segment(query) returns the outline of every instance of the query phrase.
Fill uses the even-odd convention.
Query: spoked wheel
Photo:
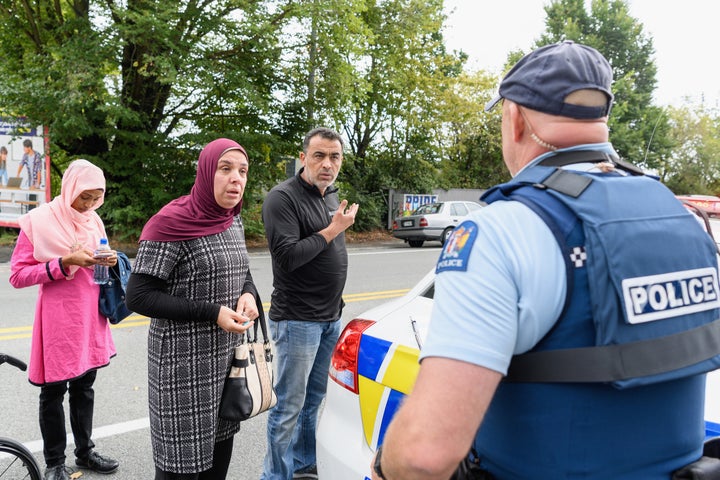
[[[0,479],[5,480],[42,480],[40,468],[31,452],[20,443],[10,439],[0,437]]]

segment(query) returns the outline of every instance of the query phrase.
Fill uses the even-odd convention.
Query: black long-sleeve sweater
[[[318,232],[328,226],[340,204],[336,188],[329,187],[323,196],[316,187],[310,185],[301,178],[302,168],[297,175],[277,185],[268,194],[262,206],[262,216],[272,258],[274,288],[269,315],[272,320],[334,321],[340,318],[344,304],[342,294],[346,282],[348,262],[344,233],[339,235],[328,244]]]

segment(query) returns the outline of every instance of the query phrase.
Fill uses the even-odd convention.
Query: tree
[[[669,128],[661,109],[652,105],[652,94],[656,84],[656,67],[653,61],[654,49],[651,37],[645,34],[641,23],[629,14],[628,2],[621,0],[592,0],[590,13],[586,11],[584,0],[556,0],[544,8],[547,14],[546,31],[536,44],[540,46],[564,40],[572,40],[594,47],[608,59],[613,69],[614,78],[613,91],[615,99],[609,122],[611,140],[619,154],[627,160],[653,170],[669,156],[671,145],[666,136]]]
[[[483,188],[508,178],[501,156],[499,113],[481,114],[482,103],[493,94],[497,82],[484,72],[462,75],[466,55],[446,50],[442,34],[443,0],[159,0],[73,0],[58,2],[51,0],[0,0],[0,50],[6,69],[0,84],[0,103],[10,114],[20,114],[51,129],[53,162],[57,173],[68,160],[81,156],[99,164],[107,174],[109,195],[102,213],[112,233],[134,238],[148,217],[167,201],[187,192],[194,178],[194,165],[201,145],[222,135],[239,140],[249,152],[252,176],[244,198],[246,231],[262,232],[258,211],[263,192],[285,176],[288,159],[297,157],[301,136],[311,127],[324,124],[347,134],[348,153],[338,182],[350,199],[363,205],[356,227],[371,228],[384,224],[385,193],[389,188],[428,191],[439,186]],[[555,0],[546,7],[547,29],[537,45],[569,38],[595,47],[608,57],[614,69],[616,99],[610,123],[612,141],[626,159],[660,171],[677,160],[669,153],[673,144],[667,112],[651,105],[655,79],[652,42],[622,0],[594,0],[589,13],[583,0]],[[508,66],[519,58],[520,52],[510,52]]]
[[[473,74],[464,74],[459,77],[453,89],[446,92],[446,105],[443,109],[445,130],[445,148],[446,156],[442,164],[441,181],[443,188],[460,188],[483,189],[508,180],[509,174],[502,158],[502,151],[500,125],[501,109],[497,108],[490,113],[484,113],[484,104],[496,94],[497,80],[493,75],[480,71]]]
[[[230,136],[241,140],[259,166],[277,161],[266,154],[270,150],[282,154],[283,139],[272,135],[271,121],[279,103],[272,93],[280,80],[274,67],[279,57],[277,30],[294,10],[296,3],[240,0],[201,1],[195,0],[170,1],[130,0],[125,2],[77,0],[66,3],[38,0],[31,4],[21,0],[0,1],[0,47],[8,72],[0,87],[0,103],[50,128],[53,144],[61,159],[83,156],[94,160],[107,173],[109,196],[103,212],[112,231],[136,234],[146,219],[164,202],[188,191],[194,177],[194,165],[200,145],[217,136]]]
[[[289,83],[287,94],[297,118],[301,112],[307,112],[306,120],[309,125],[326,124],[343,132],[348,140],[348,148],[339,183],[350,199],[362,205],[354,227],[362,229],[384,225],[386,191],[390,188],[407,188],[428,191],[437,185],[437,168],[442,157],[437,108],[444,91],[452,85],[452,78],[460,73],[463,59],[446,53],[441,32],[444,18],[441,0],[338,0],[330,2],[309,1],[298,18],[298,26],[292,29],[296,47],[307,47],[309,55],[295,47],[290,66],[304,75]],[[334,22],[318,21],[332,17]]]
[[[351,101],[354,89],[358,87],[363,90],[362,79],[356,76],[355,66],[372,34],[362,20],[362,16],[366,9],[366,0],[309,0],[300,4],[295,8],[292,20],[281,36],[281,43],[284,54],[281,58],[283,78],[287,81],[277,87],[283,98],[284,116],[290,115],[298,126],[297,131],[302,132],[319,125],[327,125],[339,128],[341,123],[336,114],[346,108]]]
[[[0,84],[0,105],[51,128],[52,158],[58,172],[68,160],[81,156],[96,162],[107,174],[109,195],[102,213],[111,231],[135,237],[145,220],[167,201],[187,192],[194,177],[194,166],[200,146],[219,135],[235,138],[249,150],[252,175],[244,205],[256,213],[262,192],[284,177],[287,159],[296,157],[300,138],[313,125],[328,125],[348,134],[349,152],[340,180],[357,195],[380,206],[383,188],[393,187],[395,171],[418,172],[418,168],[399,168],[398,162],[422,165],[422,185],[431,185],[441,153],[435,111],[436,100],[461,70],[462,59],[446,54],[440,30],[444,19],[441,0],[179,0],[71,0],[66,3],[47,0],[1,0],[0,47],[8,72]],[[370,217],[360,222],[370,226],[378,222]]]
[[[662,164],[659,173],[662,181],[677,194],[706,194],[715,195],[720,193],[720,119],[715,112],[704,107],[700,107],[692,109],[688,106],[681,107],[668,107],[667,114],[671,127],[670,136],[673,142],[677,146],[673,151],[673,155]]]
[[[364,51],[354,63],[358,85],[352,91],[352,101],[337,113],[337,117],[343,119],[342,127],[349,139],[354,159],[343,178],[350,184],[363,185],[372,198],[378,212],[377,204],[389,187],[428,192],[437,185],[437,170],[444,153],[440,140],[441,126],[438,107],[442,101],[443,92],[452,86],[455,77],[460,74],[464,58],[454,56],[446,51],[441,31],[445,18],[442,0],[366,0],[367,8],[361,18],[371,33]],[[377,226],[382,225],[384,215],[377,215]]]

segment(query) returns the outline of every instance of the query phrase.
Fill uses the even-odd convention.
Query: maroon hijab
[[[247,157],[245,149],[235,141],[225,138],[221,138],[208,143],[199,154],[196,179],[189,195],[182,196],[168,203],[146,223],[140,236],[140,240],[163,241],[180,241],[193,239],[222,232],[228,229],[232,223],[235,216],[240,213],[242,202],[231,209],[225,209],[218,205],[214,196],[214,178],[220,157],[229,150],[239,150]]]

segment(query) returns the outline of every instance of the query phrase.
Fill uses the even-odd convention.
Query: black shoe
[[[294,480],[313,480],[318,479],[317,470],[316,466],[312,465],[314,466],[307,467],[301,470],[294,472],[293,477]]]
[[[102,474],[108,474],[114,472],[119,467],[119,462],[113,459],[101,455],[94,451],[91,451],[89,455],[85,458],[76,458],[75,462],[78,466],[89,469]]]
[[[44,480],[70,480],[69,471],[64,464],[52,467],[46,468],[44,475]]]

